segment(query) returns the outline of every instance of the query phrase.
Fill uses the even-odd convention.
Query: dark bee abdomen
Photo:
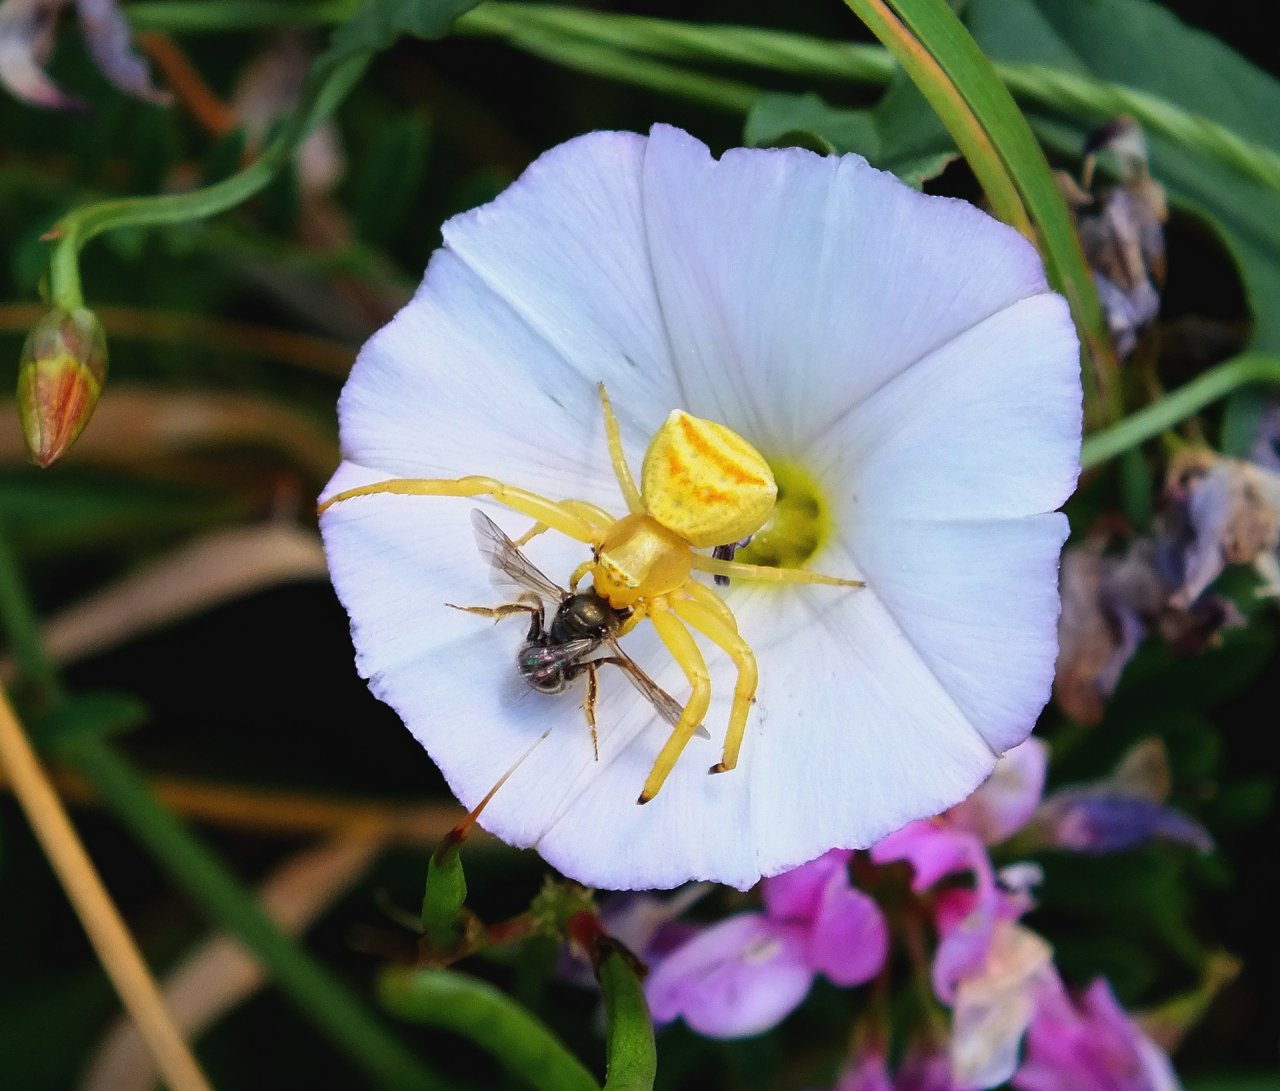
[[[562,692],[569,683],[565,675],[566,660],[552,648],[536,645],[526,645],[517,654],[517,667],[520,674],[530,686],[542,692],[552,694]]]

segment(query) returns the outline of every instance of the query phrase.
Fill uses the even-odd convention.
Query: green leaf
[[[369,0],[359,7],[353,16],[337,26],[326,55],[336,59],[385,50],[403,34],[427,40],[440,39],[448,34],[455,19],[478,4],[479,0]]]
[[[881,169],[888,170],[918,189],[959,156],[953,142],[926,101],[910,82],[898,76],[876,107],[862,109],[833,107],[816,94],[765,94],[758,99],[747,116],[743,139],[752,146],[800,145],[825,154],[856,152]]]
[[[440,968],[414,969],[394,968],[384,971],[379,980],[379,994],[386,1008],[402,1018],[450,1030],[471,1040],[495,1058],[510,1073],[538,1091],[600,1091],[598,1082],[543,1023],[495,986],[475,978]]]

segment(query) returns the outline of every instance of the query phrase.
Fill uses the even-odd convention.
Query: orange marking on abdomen
[[[699,434],[688,417],[681,417],[680,424],[683,435],[699,456],[709,459],[728,477],[740,484],[763,486],[768,484],[764,479],[743,469],[739,464],[732,461],[725,455],[713,447]]]

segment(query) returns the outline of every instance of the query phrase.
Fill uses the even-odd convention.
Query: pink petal
[[[651,972],[645,987],[652,1015],[660,1023],[682,1017],[691,1028],[706,1036],[725,1039],[751,1036],[773,1028],[803,1001],[811,986],[814,974],[806,962],[803,931],[798,927],[775,922],[760,914],[748,913],[726,919],[709,928],[671,954]]]
[[[979,835],[986,844],[994,844],[1004,840],[1026,824],[1035,810],[1042,796],[1048,757],[1047,747],[1038,739],[1031,738],[1009,751],[997,762],[990,778],[968,799],[951,810],[949,817],[955,822]]]
[[[887,926],[877,903],[865,893],[850,886],[847,874],[837,873],[831,877],[809,933],[809,957],[811,965],[836,984],[847,987],[860,984],[871,979],[881,970],[887,957],[889,942]]]
[[[818,913],[827,887],[833,876],[846,870],[852,853],[844,850],[833,850],[797,868],[765,880],[762,885],[763,900],[769,916],[775,919],[802,922],[811,921]]]

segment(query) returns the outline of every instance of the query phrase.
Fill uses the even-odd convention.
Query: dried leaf
[[[1164,283],[1166,268],[1163,224],[1169,215],[1164,190],[1149,174],[1145,141],[1140,127],[1130,118],[1120,118],[1094,133],[1086,147],[1084,187],[1060,176],[1059,185],[1075,213],[1081,244],[1094,276],[1118,355],[1123,359],[1132,353],[1143,330],[1154,320],[1160,308],[1160,291]],[[1095,154],[1104,149],[1114,152],[1124,174],[1121,186],[1101,187],[1095,197],[1089,193]]]
[[[1064,552],[1061,577],[1062,609],[1059,622],[1060,651],[1056,669],[1054,691],[1058,704],[1067,715],[1084,724],[1098,723],[1126,665],[1148,634],[1158,635],[1179,655],[1192,655],[1215,643],[1221,630],[1245,623],[1233,602],[1220,596],[1202,594],[1185,607],[1173,601],[1181,570],[1176,541],[1158,536],[1134,538],[1120,555],[1107,554],[1104,540],[1094,539]]]
[[[1180,568],[1178,584],[1169,601],[1175,607],[1187,609],[1229,564],[1252,563],[1275,553],[1280,545],[1280,475],[1248,461],[1221,457],[1210,451],[1181,452],[1171,463],[1165,490],[1170,502],[1169,533],[1176,543],[1176,560]]]

